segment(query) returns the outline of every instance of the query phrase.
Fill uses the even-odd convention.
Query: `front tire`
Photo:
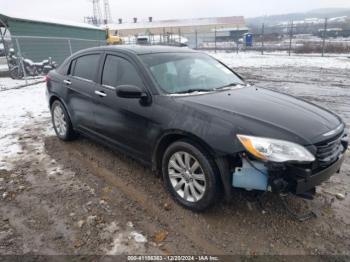
[[[199,146],[187,140],[183,140],[172,143],[166,150],[162,162],[162,170],[165,186],[175,200],[185,208],[195,211],[202,211],[208,208],[214,204],[218,198],[219,194],[219,181],[215,166],[210,156]]]
[[[72,124],[68,114],[65,108],[62,103],[58,100],[55,100],[52,105],[51,108],[51,113],[53,126],[56,134],[58,138],[64,141],[69,141],[75,139],[77,135],[72,126]]]
[[[13,79],[22,79],[23,77],[23,73],[17,65],[15,68],[14,66],[11,70],[10,68],[10,77]]]

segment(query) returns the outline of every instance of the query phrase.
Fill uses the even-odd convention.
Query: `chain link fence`
[[[315,18],[304,21],[291,21],[275,25],[266,25],[263,23],[259,26],[252,27],[251,31],[254,35],[254,45],[253,50],[260,50],[262,54],[269,52],[284,52],[289,55],[314,54],[322,56],[329,55],[350,55],[350,21],[341,22],[326,18],[322,19]]]
[[[30,59],[34,61],[40,61],[46,59],[50,57],[54,60],[59,64],[63,62],[65,58],[78,51],[82,49],[104,45],[107,43],[105,41],[91,40],[86,39],[64,38],[42,37],[20,36],[12,36],[12,46],[21,57]]]
[[[123,37],[124,44],[169,45],[181,46],[186,44],[191,49],[232,52],[259,51],[262,55],[267,53],[292,55],[309,54],[324,56],[327,55],[350,55],[350,21],[346,22],[336,22],[331,19],[315,19],[311,21],[291,21],[275,25],[263,24],[250,26],[249,33],[253,35],[253,40],[249,43],[246,37],[249,31],[240,28],[223,30],[221,29],[216,29],[206,32],[194,30],[190,33],[182,33],[181,30],[171,30],[177,33],[164,32],[163,34],[153,35],[149,33],[145,33],[144,35]]]
[[[32,78],[42,74],[46,71],[39,68],[49,61],[52,61],[51,65],[55,65],[56,66],[60,64],[68,57],[72,54],[80,50],[92,47],[106,45],[106,41],[85,39],[73,38],[47,37],[27,36],[11,36],[11,42],[7,45],[6,52],[6,60],[9,68],[10,76],[13,78],[23,78],[27,81],[28,78]]]
[[[252,41],[248,43],[247,39],[248,29],[215,29],[205,32],[194,29],[192,32],[181,32],[181,29],[172,30],[168,32],[164,29],[164,33],[156,35],[149,33],[136,36],[131,35],[122,38],[125,45],[133,45],[137,44],[150,45],[189,46],[189,48],[219,52],[241,52],[254,51],[262,54],[285,55],[308,55],[325,56],[329,55],[338,56],[350,56],[350,21],[341,23],[332,21],[332,19],[319,19],[316,21],[303,22],[297,21],[292,21],[275,25],[271,25],[263,23],[250,26],[249,32],[252,36]],[[7,62],[10,69],[16,66],[21,68],[24,78],[32,77],[32,74],[28,74],[23,62],[26,58],[37,63],[46,60],[50,58],[59,65],[66,58],[75,52],[86,48],[106,45],[106,41],[74,38],[44,37],[24,36],[11,36],[11,43],[6,45]],[[9,49],[14,49],[15,60],[9,56]]]

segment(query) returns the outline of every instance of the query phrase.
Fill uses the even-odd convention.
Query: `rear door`
[[[144,159],[150,156],[149,152],[150,148],[149,140],[146,134],[152,130],[149,128],[152,116],[152,105],[142,105],[139,99],[131,99],[121,98],[116,95],[116,87],[120,85],[134,85],[147,90],[143,79],[136,65],[127,57],[120,54],[111,53],[105,55],[100,82],[96,91],[101,93],[95,95],[95,105],[94,110],[96,123],[99,130],[99,134],[105,139],[135,154],[140,158]]]
[[[67,97],[67,106],[69,107],[72,119],[75,127],[83,131],[90,131],[94,129],[95,124],[93,114],[93,95],[96,85],[101,53],[92,53],[88,54],[85,54],[74,59],[71,64],[70,73],[64,81],[64,83],[67,87],[68,92]]]

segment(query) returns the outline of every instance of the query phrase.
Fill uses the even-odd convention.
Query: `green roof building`
[[[12,43],[12,47],[24,58],[28,58],[36,62],[51,57],[59,64],[67,57],[77,51],[82,49],[106,44],[106,35],[105,30],[91,25],[80,23],[70,22],[55,20],[41,20],[9,16],[0,14],[0,27],[5,28],[5,30],[10,32]]]

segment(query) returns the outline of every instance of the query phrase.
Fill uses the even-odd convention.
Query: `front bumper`
[[[284,193],[288,192],[300,195],[307,193],[312,192],[314,188],[330,178],[334,174],[339,172],[345,157],[348,146],[348,134],[345,129],[340,135],[313,146],[313,153],[316,157],[316,161],[309,163],[288,162],[284,163],[267,162],[263,163],[247,152],[240,153],[231,159],[232,163],[229,168],[230,172],[221,177],[227,193],[229,186],[242,188],[248,190],[257,190],[270,191],[278,193]],[[229,182],[229,185],[225,184]]]
[[[242,162],[241,166],[235,168],[235,170],[232,175],[231,185],[234,187],[243,188],[247,190],[259,190],[277,192],[275,193],[290,192],[296,194],[302,194],[310,191],[323,182],[329,179],[331,176],[340,171],[340,169],[345,157],[345,150],[341,155],[339,155],[337,160],[326,167],[318,167],[313,170],[311,165],[298,165],[278,163],[265,163],[254,160],[249,160],[246,156],[242,158]]]
[[[338,172],[339,172],[341,166],[343,162],[345,157],[345,153],[340,156],[338,160],[328,167],[324,169],[319,172],[306,177],[298,178],[296,180],[295,190],[294,194],[300,194],[308,191],[314,188],[318,185],[327,180],[334,174]]]

